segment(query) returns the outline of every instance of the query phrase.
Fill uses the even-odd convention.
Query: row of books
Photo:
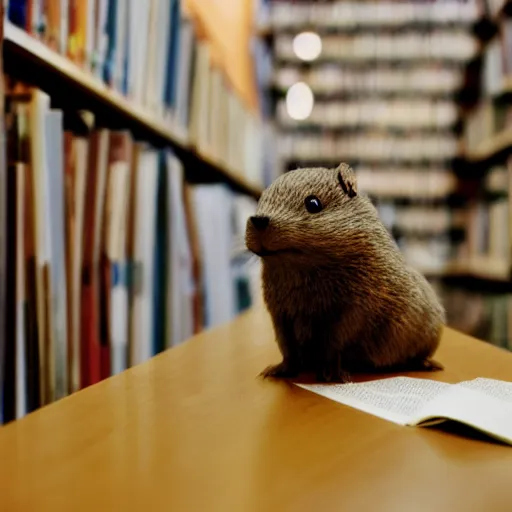
[[[496,102],[491,99],[483,99],[466,115],[463,130],[463,135],[464,145],[467,151],[477,151],[488,143],[491,137],[501,133],[512,125],[512,111],[511,106],[505,103]]]
[[[456,257],[460,268],[472,274],[485,278],[504,280],[510,279],[510,254],[511,250],[510,223],[509,165],[500,165],[486,170],[485,176],[478,184],[464,213],[465,235],[464,241],[458,245]],[[506,102],[498,101],[495,97],[505,91],[507,79],[512,67],[512,25],[508,19],[504,17],[499,20],[499,29],[493,39],[484,46],[482,53],[482,64],[479,78],[483,95],[480,100],[465,116],[462,137],[465,152],[470,156],[492,153],[495,142],[503,141],[506,145],[506,133],[512,122],[512,110]],[[481,2],[483,13],[497,21],[497,17],[504,5],[504,1],[486,0]]]
[[[389,170],[374,168],[368,168],[356,166],[355,170],[358,182],[358,186],[366,195],[382,198],[390,197],[395,198],[423,198],[427,199],[444,198],[455,191],[457,184],[457,180],[453,173],[442,170],[421,170],[417,171],[393,169]]]
[[[48,1],[34,0],[9,0],[8,19],[48,45],[60,54],[64,55],[140,105],[144,105],[155,112],[174,112],[180,118],[186,117],[186,112],[176,113],[179,108],[186,111],[188,107],[189,83],[193,61],[194,34],[193,27],[182,11],[179,0],[152,0],[148,2],[107,0],[52,0]]]
[[[498,165],[490,169],[481,183],[479,193],[475,193],[463,212],[463,221],[465,228],[465,237],[463,243],[459,244],[457,248],[456,258],[462,267],[469,268],[483,275],[488,275],[500,279],[508,279],[510,274],[511,256],[510,220],[511,216],[510,201],[510,175],[512,163],[509,161],[507,165]],[[483,192],[491,193],[487,197]]]
[[[413,66],[417,60],[445,60],[459,62],[463,62],[473,57],[477,50],[477,42],[467,31],[451,29],[435,29],[423,32],[413,31],[407,33],[391,34],[380,34],[372,33],[352,35],[326,35],[322,37],[322,44],[321,53],[317,60],[337,60],[349,62],[356,62],[372,60],[402,60]],[[294,36],[290,34],[280,34],[275,37],[274,46],[276,60],[297,62],[299,59],[295,53],[294,44]]]
[[[10,0],[8,8],[8,19],[71,60],[138,106],[142,106],[183,140],[220,164],[235,170],[252,185],[261,186],[269,177],[274,166],[271,159],[273,135],[272,126],[261,121],[259,114],[243,102],[232,88],[214,55],[209,41],[199,36],[192,21],[188,18],[182,0],[47,0]]]
[[[459,247],[458,260],[469,265],[473,264],[477,266],[479,262],[486,262],[494,271],[502,270],[502,278],[507,279],[510,269],[509,204],[508,196],[490,201],[475,201],[466,209],[466,237],[464,243]]]
[[[468,25],[474,22],[478,15],[478,7],[475,1],[461,2],[456,0],[429,2],[396,2],[386,1],[382,2],[370,1],[360,2],[339,0],[332,2],[295,2],[280,0],[273,2],[266,0],[259,0],[258,11],[260,26],[276,29],[292,28],[297,29],[302,27],[313,26],[330,29],[353,28],[380,28],[384,27],[397,28],[408,25],[441,24],[455,24]]]
[[[258,265],[250,265],[246,255],[236,250],[243,235],[246,218],[255,211],[255,200],[234,193],[225,185],[186,185],[183,180],[186,170],[171,149],[159,149],[135,140],[129,131],[112,130],[98,124],[93,113],[58,110],[43,91],[12,83],[6,97],[8,165],[7,174],[7,305],[6,346],[0,348],[0,388],[2,392],[2,420],[6,422],[143,361],[166,348],[177,345],[199,330],[225,322],[258,299]]]
[[[368,131],[368,133],[362,133],[342,135],[291,133],[281,133],[279,139],[279,149],[280,157],[285,159],[320,160],[351,161],[356,160],[369,161],[430,161],[430,162],[447,160],[456,157],[458,153],[458,140],[456,136],[451,134],[392,135],[374,131]]]
[[[384,197],[375,203],[381,219],[390,232],[398,231],[409,236],[431,234],[435,234],[444,235],[452,229],[462,227],[462,209],[452,209],[445,205],[416,205],[402,206],[393,202],[386,201]]]
[[[212,65],[213,59],[210,46],[205,42],[198,42],[196,46],[196,58],[194,70],[195,80],[193,84],[191,120],[189,128],[190,141],[202,152],[233,169],[242,169],[247,182],[259,186],[268,184],[274,176],[275,135],[272,123],[265,121],[259,113],[248,109],[236,94],[232,93],[221,70]]]
[[[441,276],[446,273],[455,257],[457,243],[452,234],[454,229],[461,229],[463,225],[463,210],[458,209],[454,210],[445,205],[425,204],[402,206],[384,196],[379,196],[375,203],[380,217],[392,236],[393,236],[407,263],[428,276]],[[428,199],[428,196],[421,195],[422,199]]]
[[[444,274],[449,264],[453,259],[453,251],[454,247],[451,239],[448,234],[438,236],[422,237],[401,237],[397,239],[397,244],[407,264],[423,273],[427,276],[431,275],[435,276]]]
[[[512,295],[507,293],[497,294],[483,293],[472,291],[458,287],[440,285],[438,289],[438,293],[445,307],[447,315],[447,323],[455,329],[504,349],[512,351]]]
[[[367,69],[355,69],[341,65],[324,64],[305,69],[291,65],[284,65],[275,70],[273,74],[273,83],[276,88],[283,90],[287,89],[297,82],[306,82],[316,94],[337,94],[348,93],[364,95],[375,93],[389,93],[394,92],[398,94],[411,93],[409,94],[420,93],[429,94],[452,93],[459,89],[462,84],[460,68],[444,65],[424,64],[412,67],[400,68],[372,63]]]
[[[354,99],[345,101],[333,100],[316,101],[308,118],[304,121],[295,120],[288,114],[287,101],[283,99],[278,102],[276,110],[277,118],[282,126],[317,126],[322,128],[335,127],[355,127],[359,128],[372,127],[376,128],[383,127],[411,129],[420,128],[437,129],[450,128],[456,123],[458,116],[458,110],[453,101],[437,99],[420,98],[412,99]]]

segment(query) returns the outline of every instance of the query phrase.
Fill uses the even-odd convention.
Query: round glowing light
[[[288,115],[293,119],[298,120],[303,120],[309,117],[312,111],[314,103],[314,96],[309,86],[303,82],[297,82],[288,89],[286,96],[286,107]]]
[[[293,44],[293,51],[299,59],[306,61],[312,61],[318,58],[322,49],[322,42],[320,36],[313,32],[302,32],[294,37]]]

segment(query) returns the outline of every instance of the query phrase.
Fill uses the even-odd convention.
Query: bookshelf
[[[496,157],[501,154],[503,154],[512,149],[512,129],[506,129],[484,140],[475,148],[468,148],[465,153],[465,157],[468,163],[476,165],[481,164]]]
[[[507,29],[506,17],[510,7],[509,1],[435,2],[426,4],[411,2],[381,4],[372,2],[295,3],[282,0],[268,3],[262,0],[260,4],[260,25],[254,30],[274,52],[273,71],[268,83],[281,133],[282,152],[285,169],[316,164],[330,165],[341,159],[352,163],[362,187],[375,202],[384,220],[411,264],[431,278],[465,281],[469,278],[507,285],[510,275],[509,261],[499,240],[509,240],[506,226],[486,238],[484,224],[478,217],[488,204],[485,216],[503,219],[507,184],[498,191],[488,189],[486,181],[490,168],[502,162],[512,149],[512,131],[506,129],[487,137],[478,135],[468,144],[464,132],[474,103],[489,79],[485,59],[499,60],[496,56],[487,57],[488,46]],[[308,84],[314,96],[314,106],[308,118],[296,120],[288,117],[286,98],[289,88],[300,81]],[[315,60],[302,60],[295,50],[294,37],[304,31],[313,31],[322,39],[322,50]],[[422,209],[422,218],[416,222],[420,230],[401,229],[399,218],[412,215],[419,205]],[[506,73],[493,88],[493,97],[506,98],[512,90]],[[449,224],[437,225],[435,210],[444,203],[451,216]],[[489,248],[489,254],[472,253],[482,246]],[[478,128],[485,125],[480,117],[475,122]],[[475,235],[473,223],[483,234]]]
[[[272,51],[272,70],[267,82],[280,135],[280,157],[284,170],[319,165],[331,166],[344,160],[353,166],[361,189],[370,196],[409,263],[434,279],[458,272],[459,247],[463,240],[459,220],[465,198],[459,189],[459,178],[453,170],[461,152],[459,98],[467,94],[464,73],[466,65],[478,55],[480,48],[471,31],[480,17],[476,2],[361,2],[339,1],[322,3],[260,0],[259,5],[259,23],[254,32]],[[306,117],[290,114],[291,90],[297,85],[307,84],[314,98],[311,112]],[[310,31],[321,40],[320,52],[314,57],[301,57],[298,39]],[[402,220],[414,216],[418,229],[402,229]],[[439,223],[439,209],[446,215]]]
[[[467,70],[467,80],[477,85],[477,93],[466,109],[462,117],[461,144],[462,165],[458,174],[461,181],[472,182],[467,200],[466,230],[468,243],[462,248],[458,265],[459,273],[473,277],[481,282],[500,284],[509,291],[512,286],[511,277],[511,245],[512,241],[510,229],[512,218],[510,187],[510,156],[512,152],[512,133],[510,121],[510,101],[512,90],[512,70],[510,57],[512,48],[510,11],[511,3],[507,1],[482,0],[478,3],[480,18],[475,34],[479,39],[479,49],[477,58]],[[499,194],[486,194],[492,174],[502,174]],[[503,247],[493,254],[493,248]]]
[[[170,145],[187,158],[195,162],[197,166],[189,170],[187,177],[193,182],[204,181],[222,180],[233,186],[237,190],[258,199],[263,189],[251,183],[241,175],[240,171],[233,169],[209,155],[198,150],[189,143],[186,136],[169,127],[168,123],[159,120],[155,113],[135,104],[66,57],[55,52],[45,44],[5,19],[4,28],[4,51],[5,69],[7,73],[20,74],[20,70],[29,67],[31,80],[51,90],[62,88],[80,91],[85,97],[85,103],[92,103],[114,116],[120,117],[137,131],[142,133],[149,141],[155,141],[159,144]],[[34,78],[34,65],[44,76]]]
[[[249,266],[247,251],[241,250],[247,218],[254,213],[262,189],[272,178],[272,130],[250,100],[249,74],[227,69],[227,54],[219,54],[219,37],[200,26],[206,12],[195,11],[187,0],[117,1],[113,0],[47,1],[11,0],[2,27],[2,69],[4,73],[2,153],[0,211],[6,256],[0,270],[8,276],[4,307],[0,311],[0,370],[0,424],[9,422],[143,362],[202,331],[228,321],[259,301],[258,261]],[[251,63],[249,48],[238,47],[238,62]],[[235,23],[247,10],[223,18],[225,23]]]

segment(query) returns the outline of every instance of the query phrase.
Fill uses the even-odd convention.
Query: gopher
[[[443,367],[431,359],[439,344],[445,317],[445,311],[427,280],[417,271],[407,265],[396,244],[378,216],[378,212],[369,199],[358,192],[355,175],[349,166],[342,163],[336,169],[316,168],[299,169],[281,175],[262,193],[255,215],[248,219],[246,229],[246,247],[262,259],[263,296],[272,320],[276,338],[283,359],[279,364],[267,367],[261,374],[265,377],[293,377],[305,372],[313,372],[319,381],[348,381],[352,372],[415,370],[439,370]]]

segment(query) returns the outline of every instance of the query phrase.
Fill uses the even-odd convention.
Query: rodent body
[[[255,217],[247,222],[246,247],[262,257],[264,298],[273,321],[277,342],[283,356],[281,364],[266,369],[264,375],[293,376],[303,372],[315,372],[320,380],[345,380],[351,372],[408,369],[438,369],[438,365],[430,359],[438,346],[445,317],[444,310],[427,280],[415,270],[407,266],[397,246],[380,220],[376,209],[366,197],[358,193],[354,174],[347,165],[342,164],[336,169],[300,169],[281,176],[262,194]]]

